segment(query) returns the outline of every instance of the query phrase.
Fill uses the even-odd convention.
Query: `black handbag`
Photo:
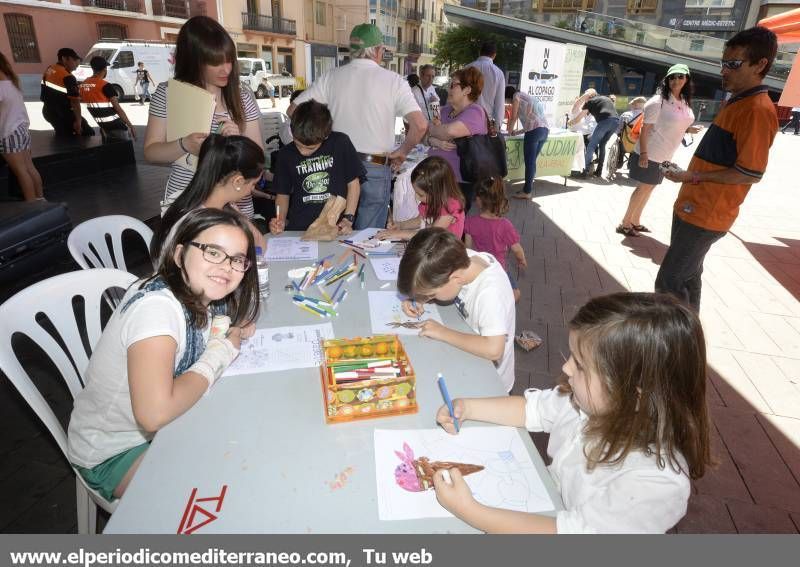
[[[460,162],[460,171],[462,179],[466,182],[473,182],[495,176],[503,178],[507,175],[507,162],[505,140],[499,133],[493,122],[489,121],[488,117],[485,113],[487,124],[488,134],[478,134],[454,139]]]

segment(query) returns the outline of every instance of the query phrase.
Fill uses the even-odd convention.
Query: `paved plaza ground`
[[[800,231],[797,163],[800,155],[800,137],[778,134],[765,178],[753,188],[732,231],[712,248],[705,263],[701,317],[707,337],[709,360],[708,402],[713,422],[713,451],[719,465],[694,485],[687,516],[674,528],[677,533],[798,533],[800,529]],[[654,232],[637,238],[625,238],[615,233],[633,188],[624,175],[616,182],[538,179],[532,201],[511,200],[510,218],[521,233],[529,267],[519,278],[522,294],[517,311],[517,330],[532,329],[542,336],[545,344],[528,354],[517,350],[515,394],[529,387],[551,387],[559,374],[567,344],[566,322],[589,297],[622,290],[652,291],[655,274],[668,245],[671,211],[679,186],[667,181],[655,191],[642,219]],[[0,532],[75,532],[74,477],[55,444],[5,380],[0,379],[0,409],[4,433],[0,440]],[[70,409],[58,387],[49,385],[48,399],[61,400],[60,418],[66,419]],[[146,123],[146,110],[125,103],[135,124]],[[681,149],[674,161],[685,167],[697,145]],[[541,435],[534,438],[541,451],[547,442]],[[68,202],[72,197],[62,189],[53,190]],[[125,202],[114,202],[112,213],[126,207]],[[520,186],[509,184],[509,193]]]

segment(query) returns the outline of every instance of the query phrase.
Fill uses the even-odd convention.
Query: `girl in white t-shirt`
[[[29,126],[30,122],[24,103],[23,95],[20,89],[19,80],[6,57],[0,51],[0,154],[8,164],[19,184],[25,201],[44,200],[42,180],[32,160]]]
[[[654,95],[644,106],[644,122],[639,139],[629,159],[630,178],[637,181],[637,186],[631,196],[627,210],[616,232],[628,236],[636,237],[641,232],[651,232],[648,228],[641,224],[640,218],[654,187],[662,182],[664,175],[659,166],[663,161],[670,161],[687,132],[694,133],[699,131],[701,127],[692,127],[694,116],[691,106],[691,98],[693,87],[688,66],[684,64],[677,64],[670,67],[660,86],[659,94]]]
[[[109,501],[122,495],[136,470],[155,432],[190,409],[211,387],[238,354],[241,339],[252,334],[259,307],[257,274],[251,267],[255,262],[253,237],[244,218],[238,213],[209,208],[192,211],[178,228],[153,276],[131,286],[109,321],[91,357],[85,376],[85,388],[76,396],[68,430],[68,457],[88,484]]]
[[[670,296],[647,293],[621,293],[592,299],[571,319],[569,338],[570,356],[562,368],[565,374],[557,388],[545,391],[530,389],[521,397],[457,399],[452,403],[459,425],[467,419],[549,432],[548,455],[553,459],[549,469],[566,507],[554,517],[491,507],[476,500],[458,469],[449,470],[449,479],[439,470],[433,477],[436,495],[442,506],[475,528],[494,533],[665,533],[685,515],[691,490],[690,479],[700,478],[711,463],[705,394],[706,376],[705,340],[697,314]],[[449,434],[458,432],[446,405],[439,408],[436,419]]]

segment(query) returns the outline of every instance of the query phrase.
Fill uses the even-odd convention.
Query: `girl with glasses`
[[[637,181],[637,186],[631,196],[627,210],[621,222],[616,229],[617,233],[636,238],[642,232],[651,232],[648,228],[641,224],[641,216],[654,188],[662,182],[664,174],[658,166],[665,161],[670,161],[687,132],[694,133],[700,131],[700,127],[692,127],[695,118],[691,106],[693,87],[689,69],[685,64],[677,64],[670,67],[660,86],[659,93],[653,96],[644,106],[644,122],[639,139],[629,159],[630,178]]]
[[[264,171],[264,156],[259,146],[246,137],[235,135],[226,137],[221,135],[212,134],[207,137],[201,146],[197,171],[188,186],[164,213],[160,224],[151,242],[151,256],[154,263],[158,261],[162,249],[175,231],[175,227],[187,213],[199,208],[215,208],[239,211],[237,203],[252,194]],[[255,240],[255,245],[263,250],[266,246],[264,237],[256,227],[249,224]]]
[[[258,276],[251,267],[255,262],[253,236],[245,219],[238,213],[209,208],[192,211],[179,226],[167,246],[153,275],[132,285],[111,317],[93,353],[86,371],[86,387],[76,396],[68,430],[68,456],[88,485],[109,501],[122,495],[136,470],[155,432],[190,409],[212,386],[238,354],[241,339],[252,335],[259,310]]]

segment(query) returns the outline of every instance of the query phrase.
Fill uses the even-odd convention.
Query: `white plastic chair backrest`
[[[261,122],[262,128],[262,139],[267,139],[275,135],[278,135],[282,124],[289,121],[289,117],[285,114],[281,112],[268,112],[262,114],[262,118]]]
[[[105,290],[114,287],[126,289],[138,278],[129,273],[113,269],[93,269],[72,272],[53,277],[35,284],[16,294],[0,306],[0,368],[46,426],[66,456],[66,433],[54,412],[15,355],[12,346],[12,338],[17,332],[26,335],[48,355],[66,383],[73,399],[83,387],[83,376],[87,368],[89,359],[86,353],[73,307],[73,298],[80,295],[83,299],[83,318],[89,346],[93,350],[101,335],[101,305]],[[66,347],[66,351],[35,319],[39,313],[46,315]],[[75,362],[74,367],[69,357]]]
[[[88,220],[78,225],[70,232],[67,243],[70,252],[74,259],[83,269],[94,268],[116,268],[127,272],[122,243],[122,235],[125,230],[134,230],[143,238],[148,250],[153,236],[153,231],[145,224],[137,219],[124,215],[109,215]],[[108,246],[106,235],[110,236],[111,242],[111,251]]]

